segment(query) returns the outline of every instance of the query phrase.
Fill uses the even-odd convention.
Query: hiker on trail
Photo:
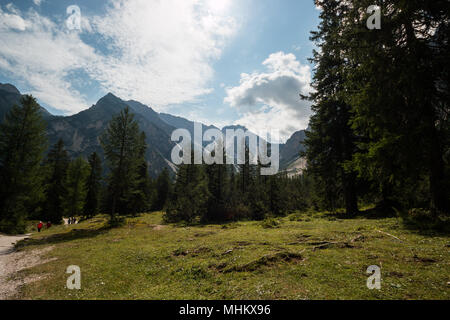
[[[50,228],[52,224],[50,223],[52,222],[48,221],[46,226],[48,230]]]
[[[72,219],[73,224],[76,224],[76,219],[74,216]]]
[[[38,232],[40,232],[43,227],[43,224],[41,220],[37,226]]]

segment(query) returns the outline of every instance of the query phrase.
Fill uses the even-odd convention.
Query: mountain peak
[[[107,98],[111,99],[115,99],[122,100],[113,94],[114,93],[109,92],[101,99]]]
[[[109,104],[113,103],[114,104],[122,104],[123,102],[123,100],[116,96],[110,92],[104,96],[97,101],[97,105]]]
[[[231,126],[226,126],[222,128],[222,131],[224,131],[228,129],[237,130],[242,129],[243,131],[247,131],[249,130],[245,127],[240,125],[229,125]]]
[[[8,83],[4,84],[0,83],[0,90],[2,90],[8,92],[18,94],[20,95],[21,94],[19,90],[13,85]]]

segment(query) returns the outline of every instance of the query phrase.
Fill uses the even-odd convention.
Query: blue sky
[[[165,112],[216,125],[241,124],[258,133],[270,130],[279,130],[282,138],[286,138],[295,131],[306,128],[310,114],[309,104],[299,99],[298,93],[306,94],[312,90],[309,85],[312,69],[307,60],[311,55],[313,46],[309,39],[309,32],[317,27],[319,12],[311,0],[80,0],[0,0],[0,83],[10,82],[17,86],[21,92],[34,94],[39,102],[54,114],[74,114],[89,107],[110,91],[125,100],[134,99],[146,104],[160,112]],[[72,5],[80,7],[80,30],[71,28],[69,22],[77,23],[77,16],[65,11]]]

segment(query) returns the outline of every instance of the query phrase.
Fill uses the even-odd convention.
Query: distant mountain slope
[[[160,115],[151,108],[136,101],[131,100],[125,102],[134,112],[141,115],[156,126],[164,131],[170,137],[173,131],[176,127],[165,121],[160,117]]]
[[[304,142],[306,135],[304,130],[298,131],[293,134],[284,145],[280,145],[280,167],[287,168],[290,164],[294,162],[300,158],[300,152],[305,151]]]
[[[291,177],[297,176],[303,173],[303,172],[306,168],[306,158],[302,157],[295,160],[288,165],[285,170],[290,178]]]
[[[0,122],[3,121],[5,116],[11,109],[15,104],[19,105],[22,95],[18,89],[14,86],[10,84],[0,84]],[[48,111],[43,108],[41,108],[43,115],[46,120],[52,116]]]
[[[279,144],[280,168],[281,170],[285,170],[289,169],[289,166],[300,159],[300,153],[305,150],[303,143],[306,137],[305,131],[301,130],[296,132],[289,138],[285,144]],[[248,128],[238,125],[228,126],[223,128],[222,131],[224,132],[228,129],[235,129],[233,130],[241,129],[247,132]]]
[[[73,116],[65,117],[55,117],[49,121],[48,130],[50,143],[54,144],[58,139],[62,138],[68,150],[73,157],[80,156],[86,156],[95,151],[102,155],[103,153],[100,144],[99,138],[106,128],[112,117],[128,106],[135,112],[135,118],[138,122],[141,130],[145,132],[148,146],[146,156],[152,176],[156,176],[161,172],[163,168],[171,168],[169,159],[174,145],[166,131],[159,127],[142,115],[143,109],[139,113],[135,111],[136,105],[134,104],[134,109],[130,104],[111,94],[108,94],[97,102],[94,106]]]
[[[291,164],[299,159],[300,159],[300,152],[304,151],[304,147],[303,143],[306,137],[304,129],[294,133],[288,141],[284,144],[279,144],[280,156],[280,168],[284,170]],[[169,114],[159,113],[160,117],[167,123],[176,128],[180,128],[187,129],[190,133],[193,138],[194,132],[194,122],[184,118],[178,116],[174,116]],[[226,130],[230,129],[236,130],[241,129],[245,131],[249,130],[246,127],[238,125],[230,125],[222,128],[222,132],[225,134]],[[211,128],[215,128],[217,127],[203,125],[203,132]]]
[[[42,107],[43,115],[48,124],[49,146],[54,145],[59,139],[63,139],[67,149],[72,157],[82,156],[87,157],[93,152],[97,152],[103,157],[103,153],[100,143],[99,138],[103,133],[112,117],[117,114],[127,106],[133,111],[142,131],[146,133],[148,147],[146,157],[151,175],[156,177],[165,167],[173,172],[175,167],[171,162],[171,152],[175,145],[171,140],[172,131],[179,128],[187,129],[193,137],[194,131],[194,122],[184,118],[162,113],[157,113],[151,108],[136,101],[125,101],[109,93],[90,108],[72,116],[53,116]],[[284,144],[280,144],[280,168],[284,170],[300,159],[300,151],[304,150],[303,142],[305,138],[305,131],[298,131]],[[19,104],[22,95],[17,88],[10,84],[0,84],[0,122],[15,103]],[[226,129],[242,129],[246,132],[247,128],[237,125],[225,126],[222,130],[225,134]],[[217,127],[203,125],[203,131],[209,129]]]
[[[0,90],[2,90],[10,93],[19,94],[20,96],[20,93],[18,89],[14,86],[10,84],[1,84],[0,82]]]
[[[163,113],[160,113],[159,116],[162,120],[171,126],[177,129],[185,129],[189,131],[191,135],[192,139],[194,135],[194,126],[195,122],[181,117]],[[202,124],[203,126],[203,131],[205,131],[209,129],[218,129],[217,127],[213,126],[209,126]]]

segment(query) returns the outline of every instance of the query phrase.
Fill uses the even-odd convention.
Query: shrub
[[[125,218],[121,216],[114,216],[113,218],[112,216],[108,223],[109,227],[113,228],[117,228],[123,226],[125,223]]]
[[[22,218],[18,218],[20,219],[15,219],[7,220],[5,219],[0,221],[0,232],[13,235],[16,234],[22,234],[26,233],[27,229],[27,226],[25,222]]]
[[[261,222],[262,227],[267,229],[270,228],[278,228],[280,224],[278,221],[272,218],[266,218],[265,220]]]
[[[432,214],[429,209],[417,208],[413,208],[408,211],[403,213],[399,212],[399,215],[403,221],[403,223],[407,226],[424,231],[429,230],[434,230],[439,231],[450,232],[450,218],[443,213]]]

